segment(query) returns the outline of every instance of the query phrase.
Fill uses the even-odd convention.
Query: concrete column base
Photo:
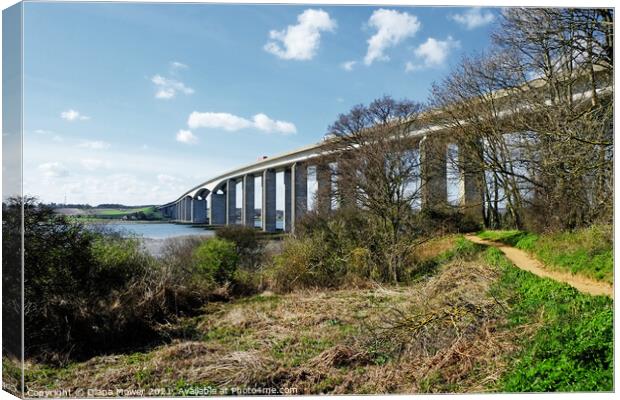
[[[270,169],[263,171],[262,188],[262,229],[266,232],[276,232],[276,227],[277,212],[276,209],[276,174],[275,170]]]

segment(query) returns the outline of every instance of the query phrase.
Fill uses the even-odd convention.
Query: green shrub
[[[50,208],[37,203],[34,198],[10,199],[3,212],[3,231],[20,231],[22,207],[24,212],[25,260],[24,274],[25,280],[24,290],[25,314],[24,348],[26,359],[63,363],[71,359],[83,359],[95,355],[144,345],[164,339],[160,326],[181,315],[195,313],[204,303],[211,288],[191,264],[184,264],[167,254],[159,261],[142,251],[140,243],[133,239],[122,239],[119,235],[83,226],[56,214]],[[22,245],[18,235],[5,235],[2,249],[10,250]],[[18,270],[6,268],[8,260],[3,257],[3,273]]]
[[[348,272],[358,277],[375,279],[378,272],[375,267],[370,250],[363,247],[356,247],[349,253],[348,260]]]
[[[262,260],[264,247],[264,242],[260,240],[260,233],[254,228],[241,225],[231,225],[220,228],[216,232],[217,237],[228,241],[234,243],[238,258],[239,266],[253,270],[257,268]]]
[[[409,257],[413,243],[425,234],[422,227],[425,221],[412,219],[403,225],[402,231],[397,238],[392,237],[393,232],[374,216],[361,210],[354,210],[346,208],[333,211],[328,215],[316,214],[308,214],[302,221],[297,232],[297,238],[310,239],[317,242],[316,247],[322,251],[313,252],[313,262],[321,268],[333,274],[333,280],[343,283],[342,279],[345,275],[369,278],[377,281],[394,283],[408,280],[417,266],[412,263],[413,258]]]
[[[346,271],[345,259],[329,249],[328,242],[319,235],[299,238],[290,238],[285,241],[281,254],[274,257],[273,263],[268,272],[275,290],[283,292],[298,288],[321,287],[338,287],[341,283]]]
[[[112,285],[112,287],[118,287],[124,285],[132,279],[143,276],[147,269],[151,268],[153,262],[152,258],[140,250],[140,243],[135,239],[126,239],[111,237],[101,236],[92,241],[91,248],[92,255],[97,262],[93,266],[90,274],[96,274],[98,280],[107,285]]]
[[[456,233],[466,233],[479,231],[482,228],[481,223],[482,215],[478,216],[478,217],[463,213],[458,210],[435,208],[431,208],[429,209],[423,209],[419,216],[425,221],[425,225],[441,234]]]
[[[509,300],[510,311],[508,317],[510,326],[506,329],[514,329],[514,325],[521,325],[542,322],[542,327],[532,337],[523,338],[521,351],[514,360],[501,382],[502,390],[511,392],[522,391],[529,392],[552,391],[610,391],[613,387],[613,301],[603,296],[590,296],[579,292],[570,286],[548,279],[543,279],[512,266],[498,249],[489,248],[485,255],[488,263],[498,266],[502,271],[501,280],[493,290]]]
[[[230,282],[237,268],[238,256],[236,250],[235,244],[226,240],[217,238],[213,238],[206,241],[197,248],[194,252],[194,257],[198,270],[206,276],[210,278],[215,282],[219,284]]]

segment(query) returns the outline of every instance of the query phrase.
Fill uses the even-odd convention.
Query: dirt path
[[[605,295],[614,299],[613,286],[606,283],[597,281],[581,276],[568,273],[551,270],[547,268],[539,261],[535,259],[526,252],[511,246],[498,242],[486,240],[472,235],[465,235],[466,238],[474,243],[496,247],[505,254],[505,255],[513,264],[519,268],[530,272],[538,276],[548,278],[568,284],[582,292],[593,295]]]

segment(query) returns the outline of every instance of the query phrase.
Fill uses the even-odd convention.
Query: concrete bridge
[[[276,173],[284,172],[284,222],[282,229],[287,232],[294,231],[296,222],[308,211],[308,168],[316,168],[317,193],[330,196],[332,181],[329,168],[320,165],[325,151],[325,141],[289,152],[264,159],[217,176],[192,188],[175,200],[159,207],[165,216],[176,222],[185,223],[220,225],[242,224],[255,227],[255,180],[260,177],[262,198],[260,211],[262,231],[276,232],[277,213],[276,204]],[[433,207],[440,204],[448,204],[448,146],[455,146],[458,150],[458,141],[446,126],[426,124],[426,126],[409,132],[414,148],[419,152],[421,175],[421,207]],[[482,215],[482,187],[480,175],[458,170],[458,192],[456,206],[473,215]],[[593,96],[584,81],[582,91],[572,95],[574,101],[589,101]],[[519,107],[509,106],[497,114],[501,118],[508,117],[516,111],[523,112]],[[319,207],[332,207],[335,199],[318,196]],[[613,85],[595,89],[598,96],[613,94]],[[241,193],[241,219],[237,220],[237,193],[239,185]],[[536,90],[545,86],[543,79],[535,79],[528,84]],[[495,94],[497,98],[509,99],[511,90],[498,90]],[[467,160],[460,159],[459,165],[467,165]],[[441,111],[436,110],[427,112],[432,115]]]
[[[331,193],[332,178],[329,169],[322,165],[324,152],[324,141],[280,155],[264,159],[217,176],[192,188],[177,199],[159,207],[163,214],[174,222],[200,224],[208,223],[215,226],[239,224],[255,227],[255,186],[256,178],[260,178],[262,198],[260,209],[261,221],[261,229],[266,232],[276,232],[277,213],[276,206],[276,174],[283,171],[284,183],[284,219],[282,229],[287,232],[294,231],[296,222],[308,211],[309,196],[308,185],[308,168],[316,170],[317,193],[330,198],[317,198],[317,202],[331,208],[335,206]],[[420,155],[422,177],[421,188],[422,207],[438,204],[447,204],[448,191],[447,176],[447,150],[450,143],[441,132],[444,128],[437,126],[431,126],[409,132]],[[482,205],[481,188],[477,177],[460,170],[458,205],[469,210],[479,210]],[[237,214],[237,192],[241,189],[241,219]]]

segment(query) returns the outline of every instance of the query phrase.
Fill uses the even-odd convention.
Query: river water
[[[156,257],[163,256],[170,241],[178,242],[186,240],[190,237],[202,237],[206,238],[215,236],[215,231],[189,225],[184,225],[168,223],[129,223],[116,222],[112,223],[94,224],[93,227],[101,225],[107,230],[120,232],[122,236],[131,237],[137,237],[141,242],[143,249],[150,254]],[[277,221],[277,228],[281,230],[283,225],[282,221]]]
[[[204,236],[214,236],[215,232],[214,231],[188,225],[184,225],[168,223],[106,223],[104,226],[108,229],[118,231],[124,236],[136,236],[148,239],[165,239],[174,237],[195,235]]]
[[[215,236],[214,230],[208,230],[203,228],[186,225],[167,223],[129,223],[115,222],[113,223],[106,223],[102,224],[108,229],[121,232],[122,236],[136,236],[148,239],[164,239],[183,236],[197,235],[202,236]],[[280,219],[276,223],[276,228],[282,230],[284,223]],[[259,222],[258,227],[261,227]]]

